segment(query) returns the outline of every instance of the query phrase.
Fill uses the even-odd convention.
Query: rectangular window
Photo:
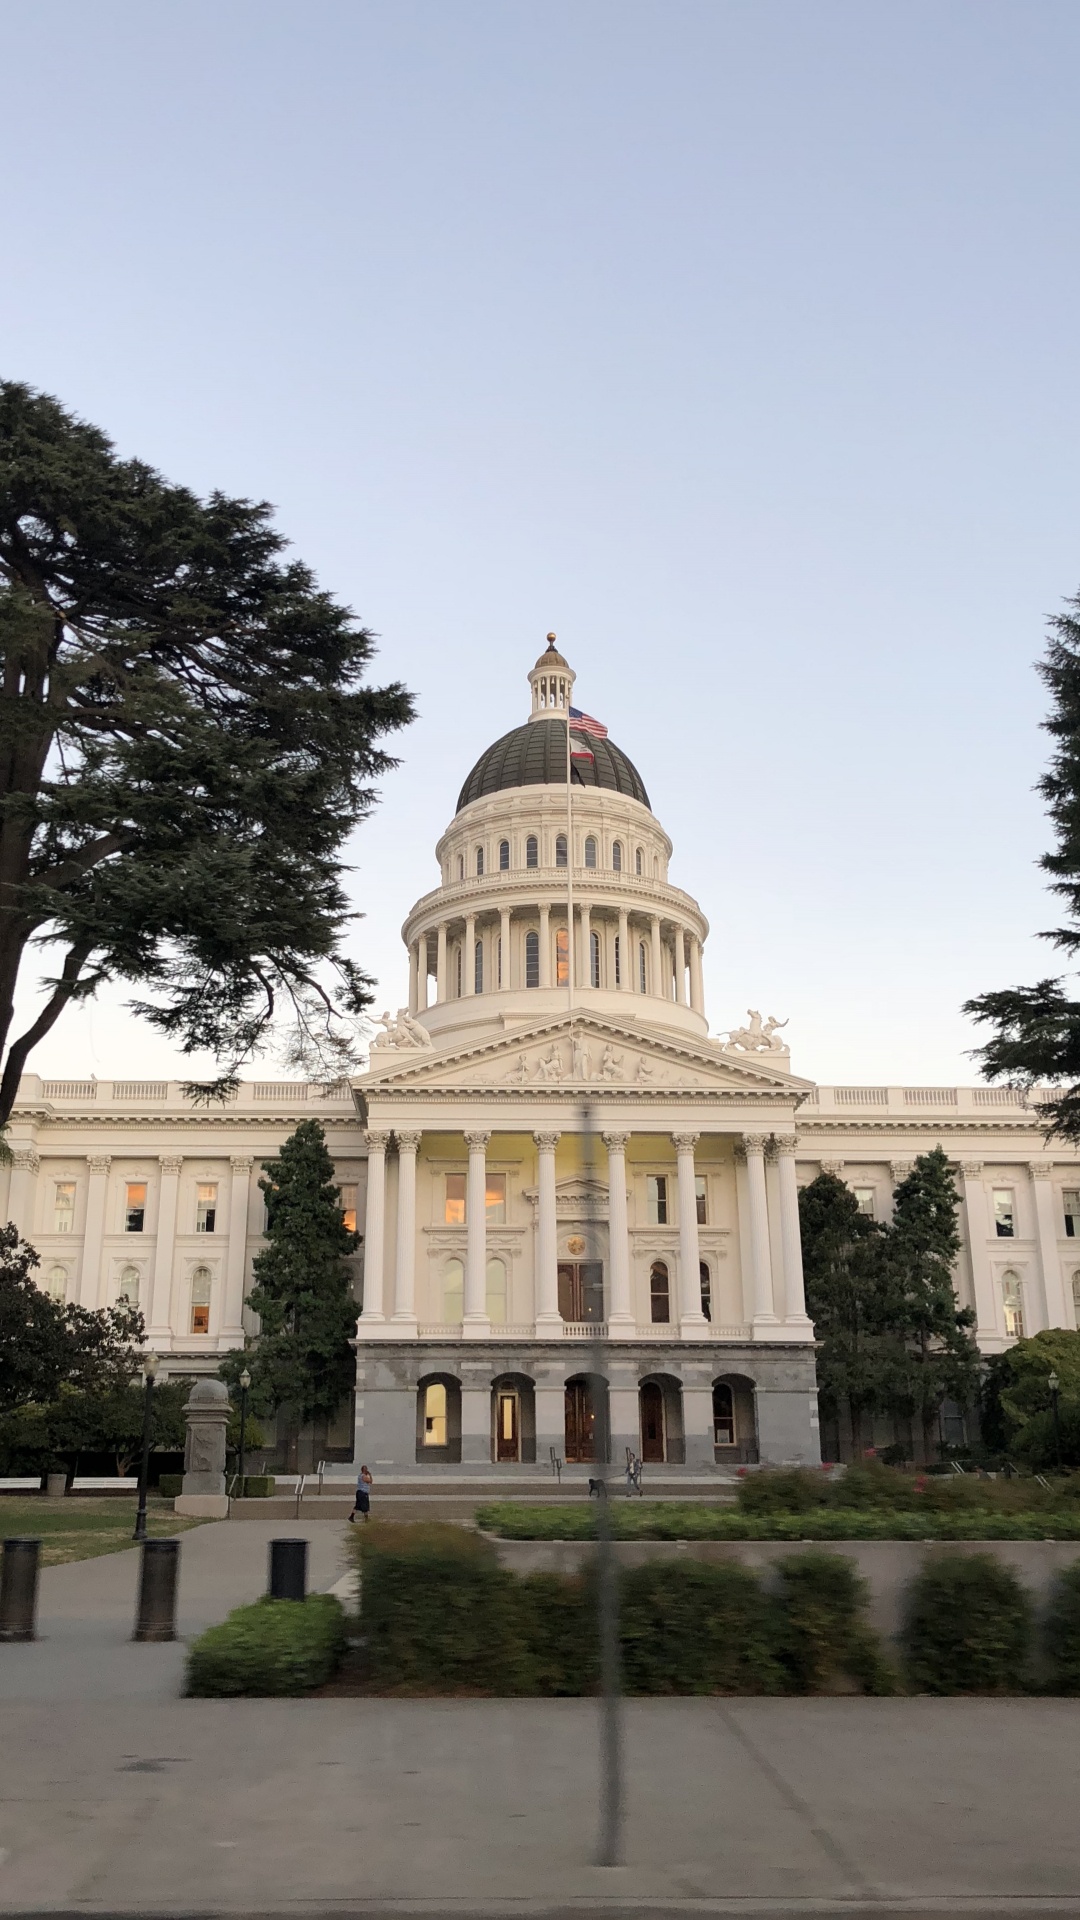
[[[128,1182],[126,1186],[125,1231],[132,1233],[140,1233],[144,1232],[147,1187],[145,1182]]]
[[[666,1225],[668,1221],[668,1203],[667,1188],[668,1184],[666,1176],[647,1176],[647,1214],[648,1224]]]
[[[444,1214],[444,1223],[452,1225],[463,1225],[465,1221],[466,1189],[466,1175],[462,1173],[446,1175]]]
[[[993,1192],[993,1216],[997,1237],[1014,1237],[1014,1197],[1013,1190],[996,1188]]]
[[[1066,1236],[1080,1238],[1080,1191],[1073,1190],[1064,1192],[1063,1197]]]
[[[872,1220],[875,1216],[875,1190],[871,1187],[864,1187],[860,1186],[853,1189],[854,1196],[860,1213]]]
[[[58,1182],[55,1187],[54,1210],[54,1231],[58,1233],[69,1233],[73,1231],[76,1182]]]
[[[707,1186],[706,1177],[698,1175],[695,1180],[696,1216],[698,1225],[707,1225]]]
[[[348,1231],[353,1232],[357,1231],[357,1184],[343,1184],[340,1189],[342,1217],[342,1223]]]
[[[212,1234],[216,1232],[217,1184],[198,1184],[197,1191],[196,1232],[202,1234]]]
[[[652,1324],[670,1324],[670,1284],[668,1271],[664,1262],[654,1262],[650,1274],[650,1315]]]
[[[506,1174],[488,1172],[486,1178],[486,1219],[488,1224],[503,1224],[506,1219]]]

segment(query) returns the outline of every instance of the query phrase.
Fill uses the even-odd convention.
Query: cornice
[[[417,899],[402,922],[401,936],[405,944],[434,931],[439,923],[464,918],[467,913],[498,912],[503,904],[524,909],[565,902],[568,885],[568,869],[519,868],[452,881]],[[653,877],[596,868],[574,868],[572,875],[575,902],[611,906],[620,895],[628,911],[649,914],[659,912],[661,918],[674,919],[689,925],[703,942],[708,936],[709,923],[697,901],[687,893]]]

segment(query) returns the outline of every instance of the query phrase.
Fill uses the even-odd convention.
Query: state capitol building
[[[254,1328],[245,1300],[265,1220],[257,1174],[301,1118],[324,1126],[348,1213],[364,1237],[356,1265],[358,1337],[353,1459],[381,1472],[469,1471],[507,1477],[558,1460],[622,1464],[627,1450],[677,1475],[752,1462],[820,1459],[812,1326],[805,1311],[797,1188],[827,1167],[880,1219],[916,1155],[940,1143],[956,1169],[963,1202],[957,1295],[976,1310],[978,1345],[988,1355],[1045,1326],[1076,1327],[1080,1305],[1080,1154],[1045,1137],[1023,1094],[999,1087],[817,1086],[793,1073],[784,1026],[755,1012],[726,1036],[710,1036],[703,989],[704,912],[669,876],[672,849],[637,767],[573,702],[574,674],[552,639],[530,674],[531,711],[470,770],[437,851],[438,883],[407,914],[408,1007],[382,1021],[366,1073],[331,1090],[297,1082],[247,1081],[228,1102],[197,1107],[175,1082],[23,1080],[11,1125],[6,1213],[39,1251],[41,1285],[91,1308],[133,1298],[169,1374],[208,1372]]]

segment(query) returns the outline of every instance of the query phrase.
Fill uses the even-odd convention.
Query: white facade
[[[152,1344],[176,1371],[202,1371],[242,1339],[252,1260],[264,1226],[258,1171],[301,1117],[320,1119],[363,1237],[363,1310],[358,1323],[357,1456],[380,1468],[521,1471],[554,1455],[589,1460],[609,1446],[698,1471],[742,1459],[814,1459],[817,1449],[812,1336],[803,1296],[796,1188],[826,1166],[840,1173],[880,1218],[916,1154],[940,1143],[957,1167],[964,1201],[957,1293],[976,1309],[979,1345],[989,1353],[1045,1325],[1076,1326],[1080,1284],[1080,1154],[1044,1140],[1036,1111],[1008,1090],[814,1086],[792,1073],[785,1030],[756,1016],[730,1036],[710,1037],[701,970],[708,925],[695,899],[670,883],[671,842],[652,812],[638,773],[615,746],[578,731],[568,818],[565,718],[575,676],[552,645],[530,673],[531,715],[477,762],[437,852],[440,882],[406,917],[410,1000],[374,1043],[369,1069],[349,1089],[248,1082],[231,1102],[196,1107],[174,1083],[52,1082],[26,1075],[12,1121],[7,1213],[40,1251],[42,1284],[92,1307],[137,1295]],[[604,1341],[601,1380],[589,1381],[595,1340]]]

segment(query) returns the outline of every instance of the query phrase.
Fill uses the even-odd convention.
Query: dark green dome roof
[[[566,769],[565,722],[558,717],[527,722],[503,736],[481,755],[463,785],[457,804],[458,813],[473,801],[499,791],[537,784],[565,785]],[[572,746],[590,750],[594,758],[573,760],[572,783],[619,793],[650,807],[648,795],[636,767],[612,741],[577,735],[572,731]]]

